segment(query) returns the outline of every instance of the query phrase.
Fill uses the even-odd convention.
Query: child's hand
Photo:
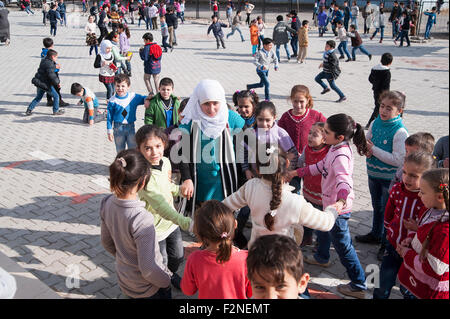
[[[57,69],[60,69],[61,68],[59,63],[57,63],[56,66]]]
[[[409,247],[411,242],[412,242],[413,238],[409,237],[408,237],[403,240],[401,240],[403,241],[399,244],[406,247]]]
[[[291,171],[290,170],[287,174],[286,179],[287,177],[287,181],[285,182],[288,182],[292,180],[292,178],[296,177],[297,175],[298,177],[297,171],[295,170]]]
[[[254,178],[254,174],[249,170],[246,170],[245,173],[247,180],[249,180],[253,178]]]
[[[147,109],[149,107],[150,103],[150,99],[146,98],[144,101],[144,107]]]
[[[370,158],[373,154],[372,150],[368,150],[365,155],[367,158]]]
[[[372,141],[371,140],[367,140],[367,146],[368,150],[372,151],[372,149],[374,145]]]
[[[342,210],[344,206],[344,203],[342,201],[338,201],[334,204],[330,206],[334,208],[335,208],[338,213],[340,213]]]
[[[185,197],[189,200],[193,195],[194,190],[194,186],[192,180],[190,179],[187,180],[186,179],[180,187],[180,191],[183,197]]]
[[[411,248],[406,247],[402,245],[398,245],[396,249],[397,252],[403,259],[404,257],[410,249]]]
[[[77,104],[78,106],[79,104],[79,106],[83,104],[83,101],[80,100]]]
[[[403,219],[403,222],[405,226],[405,228],[411,231],[417,232],[418,228],[418,224],[417,224],[416,220],[409,218],[406,220],[407,219]]]
[[[108,134],[108,140],[111,142],[113,142],[114,138],[113,134],[108,133],[107,136]]]

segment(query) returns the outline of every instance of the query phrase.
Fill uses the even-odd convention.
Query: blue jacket
[[[58,22],[61,18],[61,17],[58,11],[54,10],[50,10],[47,15],[49,20],[51,24],[54,24]]]
[[[227,25],[223,23],[217,21],[216,23],[212,23],[209,27],[207,32],[208,36],[211,31],[212,30],[215,37],[223,37],[224,35],[222,29],[222,27],[227,27]]]
[[[62,14],[66,12],[66,4],[64,3],[59,3],[57,8],[57,12],[58,10],[60,14]]]
[[[128,92],[124,97],[119,97],[116,93],[109,101],[107,107],[107,130],[109,134],[113,134],[113,122],[123,124],[133,124],[136,120],[136,110],[139,105],[143,105],[145,100],[146,96]]]
[[[323,12],[318,13],[318,20],[319,26],[324,26],[326,25],[327,17],[327,13],[323,11]]]
[[[334,10],[332,17],[332,23],[334,24],[338,22],[338,21],[342,21],[344,16],[343,12],[340,10]]]
[[[144,61],[144,73],[147,74],[159,74],[161,71],[161,65],[162,51],[159,45],[158,44],[153,42],[144,46],[144,49],[143,49],[139,51],[141,59]],[[152,46],[158,46],[154,48],[153,48],[151,53],[151,50],[150,52]],[[156,56],[152,53],[152,52],[156,52]]]
[[[431,25],[432,24],[436,24],[436,13],[430,12],[424,12],[424,14],[428,16],[427,24]]]

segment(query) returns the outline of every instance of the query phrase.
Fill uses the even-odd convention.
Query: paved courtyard
[[[12,11],[10,15],[12,41],[9,47],[0,46],[1,93],[0,104],[0,221],[0,250],[34,275],[64,298],[124,298],[119,289],[114,269],[114,259],[103,248],[100,242],[99,207],[102,198],[109,193],[107,182],[108,166],[115,156],[115,145],[107,140],[105,122],[89,127],[82,123],[83,107],[76,105],[77,99],[70,95],[70,83],[77,82],[95,91],[105,109],[105,88],[98,80],[98,70],[93,68],[94,56],[89,56],[85,41],[84,25],[85,17],[79,18],[83,27],[58,27],[57,35],[54,39],[61,66],[60,76],[64,100],[71,103],[63,116],[54,117],[43,101],[35,110],[33,116],[25,118],[26,107],[34,97],[36,89],[30,82],[39,64],[43,38],[49,35],[49,26],[43,27],[41,13],[28,17],[24,12]],[[449,96],[449,40],[438,40],[405,48],[394,47],[389,34],[383,44],[364,38],[364,45],[374,55],[370,62],[366,56],[358,55],[355,63],[341,63],[342,74],[336,82],[349,99],[344,103],[336,104],[337,95],[333,92],[320,96],[321,87],[314,82],[326,40],[335,38],[328,33],[324,38],[318,38],[317,30],[310,31],[310,42],[307,63],[301,65],[287,59],[283,51],[279,72],[270,71],[271,95],[280,115],[290,108],[287,98],[292,86],[296,84],[306,84],[314,96],[315,108],[328,116],[340,112],[348,113],[364,126],[372,112],[373,102],[371,86],[368,80],[370,69],[379,62],[382,53],[391,52],[394,56],[391,88],[403,91],[407,97],[404,122],[409,132],[428,131],[438,138],[449,133]],[[227,49],[216,50],[215,37],[206,35],[207,26],[198,21],[181,25],[177,30],[178,45],[172,53],[163,55],[161,77],[170,76],[175,82],[175,94],[181,97],[188,97],[199,80],[207,78],[217,79],[225,88],[229,102],[234,91],[245,88],[245,84],[259,81],[252,62],[248,28],[242,27],[246,42],[242,43],[237,35],[226,41]],[[364,158],[356,155],[354,177],[356,196],[352,217],[349,223],[352,236],[366,233],[371,229],[372,215]],[[326,269],[305,265],[312,277],[311,287],[341,296],[336,291],[337,284],[349,282],[344,269],[333,250],[331,267]],[[146,94],[143,78],[143,65],[137,55],[145,29],[131,25],[131,37],[132,49],[135,53],[132,63],[133,72],[131,91]],[[376,258],[377,247],[355,243],[357,253],[368,275],[373,274],[379,264]],[[185,246],[191,251],[195,240],[185,233]],[[143,124],[144,108],[138,110],[137,129]],[[185,298],[182,292],[173,289],[174,298]],[[401,298],[398,288],[394,288],[392,298]],[[73,13],[68,20],[77,22],[78,13]],[[158,31],[153,33],[159,44],[161,39]],[[263,98],[263,90],[257,89],[258,94]],[[269,28],[265,35],[273,34]]]

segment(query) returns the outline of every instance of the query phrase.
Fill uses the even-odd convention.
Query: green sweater
[[[155,125],[164,129],[167,128],[166,119],[166,114],[164,110],[163,102],[162,102],[160,94],[158,92],[150,101],[150,106],[146,109],[144,123],[151,125]],[[178,111],[180,104],[180,100],[172,94],[171,97],[173,100],[173,110],[172,125],[178,124],[179,119],[178,115]]]
[[[183,230],[187,231],[190,225],[191,219],[180,214],[175,210],[173,202],[173,196],[178,196],[179,192],[179,186],[171,182],[169,178],[169,173],[171,170],[171,165],[169,159],[165,157],[162,158],[163,164],[161,170],[156,169],[152,169],[151,176],[146,188],[138,192],[140,199],[146,203],[146,209],[153,214],[156,233],[157,242],[164,240],[172,232],[176,229],[178,224]]]

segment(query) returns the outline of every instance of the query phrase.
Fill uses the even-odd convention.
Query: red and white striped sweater
[[[398,273],[399,282],[419,299],[449,299],[449,223],[448,212],[446,212],[445,220],[442,222],[438,221],[444,210],[428,209],[419,221],[418,230],[415,235],[407,235],[412,238],[411,247],[404,256],[403,262]],[[430,239],[427,254],[425,260],[421,261],[419,256],[424,242],[430,230],[436,222],[438,223],[430,234]]]
[[[410,218],[417,221],[427,209],[423,204],[417,192],[408,191],[405,187],[402,181],[393,185],[386,207],[385,212],[384,224],[387,232],[387,238],[393,247],[396,248],[398,244],[408,236],[408,231],[404,225],[404,221]]]

